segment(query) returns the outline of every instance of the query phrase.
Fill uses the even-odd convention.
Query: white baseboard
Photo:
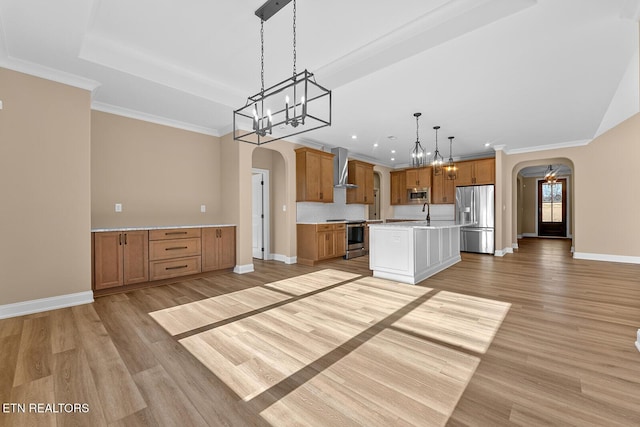
[[[494,252],[494,256],[498,256],[501,257],[509,253],[513,253],[513,248],[509,247],[499,250],[497,250]]]
[[[537,237],[539,236],[535,233],[524,233],[520,236],[523,237]]]
[[[518,249],[519,247],[518,243],[513,243],[512,245],[512,249]]]
[[[0,319],[2,319],[30,314],[79,305],[91,303],[94,301],[92,291],[87,291],[76,293],[63,295],[15,303],[3,305],[0,306]]]
[[[296,264],[297,262],[297,256],[291,257],[286,256],[281,254],[273,254],[273,260],[283,262],[286,264]]]
[[[576,259],[590,260],[612,262],[623,263],[640,264],[640,257],[632,256],[613,255],[607,254],[601,254],[578,252],[573,252],[573,258]]]
[[[640,350],[640,343],[638,340],[637,342],[636,340],[635,345],[638,350],[639,352]]]
[[[242,265],[236,265],[233,270],[234,273],[240,274],[244,274],[252,272],[255,272],[253,263],[250,264]]]

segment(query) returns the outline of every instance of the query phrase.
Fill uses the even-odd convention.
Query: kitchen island
[[[374,276],[411,284],[415,284],[443,270],[460,261],[460,228],[471,224],[454,221],[413,221],[379,224],[370,224],[369,231],[370,268]]]

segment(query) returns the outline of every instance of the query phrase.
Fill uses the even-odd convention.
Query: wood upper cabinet
[[[305,147],[296,149],[296,198],[298,202],[314,202],[333,203],[333,154]]]
[[[495,184],[495,159],[491,158],[486,159],[480,159],[455,163],[458,168],[457,175],[455,182],[456,186]]]
[[[235,241],[235,233],[236,227],[218,227],[202,228],[202,271],[210,271],[227,268],[235,267],[236,254]]]
[[[390,205],[402,205],[407,203],[407,194],[406,175],[404,170],[400,171],[394,171],[390,172]]]
[[[356,160],[349,160],[348,165],[348,183],[357,185],[359,187],[347,189],[346,196],[346,204],[374,204],[374,184],[373,171],[374,165],[364,162]]]
[[[104,232],[94,233],[94,286],[96,290],[149,281],[148,247],[148,231],[128,231],[126,232]]]
[[[447,179],[446,173],[440,173],[442,174],[432,176],[431,195],[431,203],[436,204],[455,204],[455,181]]]
[[[431,186],[432,167],[423,167],[421,168],[414,168],[405,170],[406,176],[406,189],[415,188],[425,188]]]

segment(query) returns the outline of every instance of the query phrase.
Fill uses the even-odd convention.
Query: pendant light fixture
[[[421,144],[419,140],[419,125],[418,121],[421,114],[420,112],[417,112],[413,114],[416,119],[416,138],[415,145],[411,153],[411,167],[422,167],[426,166],[426,156],[425,151]]]
[[[452,142],[454,138],[453,136],[448,137],[448,138],[450,142],[450,149],[448,162],[445,169],[446,171],[446,175],[447,179],[452,180],[458,179],[457,178],[457,168],[454,163],[453,161],[452,154]]]
[[[545,177],[546,182],[552,184],[556,183],[557,181],[556,174],[557,176],[557,169],[555,172],[552,168],[552,165],[549,165],[546,173],[544,179]]]
[[[293,0],[293,71],[292,76],[271,87],[265,89],[264,80],[264,23],[292,0],[268,0],[255,13],[261,20],[260,32],[261,38],[261,89],[259,93],[248,97],[244,106],[234,111],[233,119],[234,131],[234,139],[258,145],[296,135],[323,127],[331,125],[331,92],[317,83],[313,74],[306,70],[298,73],[296,69],[296,0]]]
[[[437,137],[440,126],[434,126],[433,128],[435,131],[435,138],[436,146],[434,155],[432,163],[434,175],[439,175],[442,171],[442,166],[444,162],[443,156],[439,153],[438,144],[438,137]]]

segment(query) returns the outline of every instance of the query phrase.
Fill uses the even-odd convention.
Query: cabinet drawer
[[[333,231],[334,229],[334,224],[316,224],[316,231],[320,232],[323,231]]]
[[[186,257],[201,255],[201,239],[199,238],[162,240],[150,241],[149,246],[149,260],[159,260]]]
[[[149,230],[149,240],[175,239],[192,238],[199,238],[201,235],[201,228],[179,228],[177,229],[171,229]]]
[[[150,280],[157,280],[193,274],[200,273],[201,271],[201,256],[195,256],[193,257],[181,258],[162,261],[152,261],[149,263],[150,275]]]

